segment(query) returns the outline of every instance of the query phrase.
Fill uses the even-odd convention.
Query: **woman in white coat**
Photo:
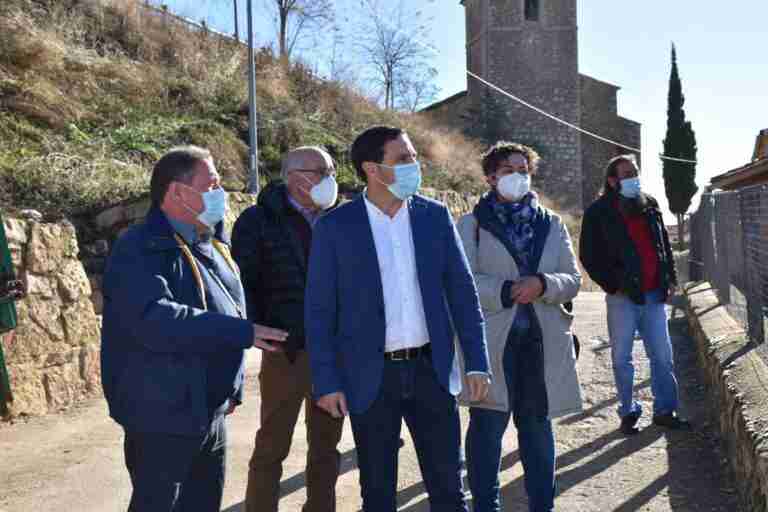
[[[514,417],[530,512],[548,512],[554,509],[555,449],[551,418],[581,411],[581,395],[575,367],[575,354],[571,329],[573,316],[565,307],[579,292],[581,278],[569,234],[561,218],[540,205],[530,185],[539,157],[533,149],[519,144],[499,142],[483,155],[483,170],[491,190],[484,195],[471,213],[460,219],[459,230],[477,285],[486,321],[488,347],[493,373],[492,385],[486,401],[470,403],[470,421],[466,442],[467,469],[475,512],[501,511],[499,475],[502,442],[510,417]]]

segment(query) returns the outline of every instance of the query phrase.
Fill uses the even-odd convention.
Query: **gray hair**
[[[190,145],[186,146],[174,147],[163,155],[154,166],[150,186],[150,194],[153,205],[160,206],[163,201],[171,182],[188,182],[197,165],[202,162],[212,158],[210,151],[200,147]]]
[[[334,169],[334,163],[332,158],[326,150],[319,146],[304,146],[294,149],[286,153],[282,158],[281,171],[281,178],[285,181],[289,172],[297,169],[301,169],[304,164],[306,157],[313,154],[319,155],[323,158],[328,169]]]

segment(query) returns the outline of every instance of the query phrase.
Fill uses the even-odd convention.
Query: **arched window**
[[[539,21],[539,0],[525,0],[525,19],[531,21]]]

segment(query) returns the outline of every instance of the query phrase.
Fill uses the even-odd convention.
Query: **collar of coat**
[[[174,238],[175,231],[165,214],[159,207],[152,206],[147,215],[144,222],[149,235],[145,241],[145,249],[151,251],[163,251],[178,248],[180,243]],[[217,224],[214,229],[213,237],[229,247],[230,242],[224,231],[224,224],[223,221]]]
[[[502,243],[512,257],[517,261],[517,252],[508,239],[504,227],[493,210],[492,201],[494,190],[485,194],[474,208],[473,212],[479,227],[492,234],[498,241]],[[534,233],[534,245],[530,262],[533,272],[538,268],[546,240],[548,236],[552,218],[551,212],[536,202],[534,218],[532,222]]]

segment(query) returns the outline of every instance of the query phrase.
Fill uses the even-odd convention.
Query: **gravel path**
[[[708,404],[695,365],[695,352],[679,309],[671,321],[684,412],[696,425],[693,433],[666,432],[651,425],[647,415],[640,420],[641,435],[626,439],[617,432],[616,406],[608,348],[603,294],[583,292],[576,302],[576,331],[583,343],[579,368],[585,399],[584,413],[557,421],[558,511],[740,511],[734,490],[723,464],[722,454],[706,409]],[[122,438],[120,429],[107,417],[104,401],[95,400],[67,412],[0,427],[0,512],[71,510],[97,512],[125,510],[131,486],[122,465]],[[258,389],[251,377],[247,403],[230,420],[229,468],[224,511],[241,511],[247,464],[258,419]],[[299,511],[305,495],[303,469],[307,454],[303,422],[297,427],[294,448],[285,465],[281,511]],[[401,452],[399,504],[402,511],[425,512],[429,509],[412,445],[406,434],[406,445]],[[527,511],[514,428],[506,433],[502,478],[505,511]],[[352,435],[347,425],[340,449],[344,455],[338,489],[338,512],[358,512],[360,503]],[[638,341],[636,382],[645,411],[651,410],[648,364]],[[254,352],[249,365],[252,377],[258,368],[258,353]]]

